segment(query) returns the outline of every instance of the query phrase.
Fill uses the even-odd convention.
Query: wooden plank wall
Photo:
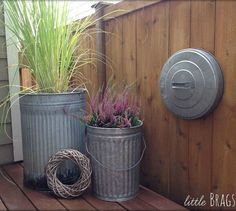
[[[0,131],[0,165],[6,163],[12,162],[13,160],[13,150],[12,135],[11,116],[10,111],[8,116],[6,119],[2,119],[5,118],[6,111],[8,110],[9,106],[5,107],[7,108],[0,108],[0,122],[1,126]],[[9,86],[8,88],[9,81],[8,76],[7,55],[6,42],[5,29],[4,24],[1,23],[4,21],[4,15],[2,7],[2,2],[0,2],[0,55],[0,87],[1,85],[0,92],[0,103],[8,96],[9,92]],[[3,131],[6,130],[7,134]]]
[[[235,163],[236,157],[236,85],[235,81],[236,77],[236,0],[163,0],[144,8],[107,20],[105,24],[106,32],[106,45],[107,69],[107,79],[113,77],[114,81],[129,84],[136,82],[135,91],[139,98],[142,106],[142,116],[145,126],[145,136],[148,147],[142,165],[142,184],[182,204],[188,193],[192,196],[200,196],[204,194],[206,198],[210,192],[221,193],[233,193],[236,189],[236,167]],[[215,55],[223,69],[225,81],[225,90],[223,99],[217,109],[205,119],[190,121],[180,119],[169,113],[163,104],[160,96],[159,83],[160,71],[167,58],[178,50],[189,47],[204,48]]]
[[[79,44],[78,51],[79,51],[84,48],[85,50],[86,48],[88,52],[85,59],[90,59],[91,57],[91,62],[82,66],[78,72],[79,75],[80,71],[82,73],[84,77],[80,81],[84,82],[84,84],[87,90],[87,98],[86,102],[90,101],[90,96],[94,95],[97,91],[99,87],[98,85],[98,81],[96,67],[96,60],[99,59],[99,55],[97,55],[96,48],[96,32],[95,25],[87,30],[87,33],[85,33]],[[79,85],[80,83],[76,78],[74,83],[75,87]],[[87,111],[89,111],[89,104],[87,102],[86,106]]]

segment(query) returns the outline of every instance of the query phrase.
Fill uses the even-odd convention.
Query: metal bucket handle
[[[138,165],[139,165],[139,164],[143,158],[145,150],[146,150],[146,142],[144,138],[144,136],[142,136],[142,140],[144,145],[141,155],[138,161],[133,165],[127,168],[119,169],[114,169],[110,167],[105,166],[102,162],[101,162],[90,152],[88,148],[87,141],[85,143],[86,150],[89,155],[101,166],[108,170],[113,171],[126,171],[130,170],[134,168]]]

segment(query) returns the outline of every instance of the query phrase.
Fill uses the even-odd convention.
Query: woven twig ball
[[[58,196],[64,198],[72,198],[77,197],[83,193],[89,186],[91,182],[91,177],[92,169],[91,171],[90,161],[85,155],[80,152],[76,150],[70,149],[64,149],[66,150],[61,150],[59,151],[49,159],[46,169],[47,183],[49,188]],[[66,160],[70,160],[72,161],[77,165],[80,170],[80,175],[78,179],[74,184],[69,184],[71,185],[64,184],[59,180],[57,176],[57,172],[61,164]]]

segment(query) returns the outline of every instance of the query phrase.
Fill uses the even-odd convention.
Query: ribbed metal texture
[[[142,125],[137,127],[131,128],[122,129],[114,128],[105,128],[87,127],[88,148],[89,153],[93,155],[97,160],[91,157],[92,169],[93,167],[92,181],[92,185],[95,196],[103,200],[110,201],[124,201],[135,197],[139,189],[139,165],[135,166],[137,167],[130,168],[140,160],[142,143]],[[98,160],[102,165],[97,162]]]
[[[22,127],[23,148],[24,166],[24,183],[28,186],[38,189],[47,189],[45,174],[45,167],[50,157],[51,156],[61,149],[77,149],[82,152],[86,151],[84,147],[85,125],[76,117],[83,116],[85,109],[85,95],[84,91],[74,93],[50,94],[28,94],[20,97],[20,103]],[[78,170],[70,163],[66,163],[62,168],[61,172],[59,173],[59,177],[64,178],[73,177]]]

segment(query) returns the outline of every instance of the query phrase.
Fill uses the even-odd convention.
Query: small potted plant
[[[139,108],[134,98],[130,96],[127,89],[119,93],[115,92],[114,88],[108,87],[103,92],[99,91],[95,96],[91,98],[90,105],[90,114],[86,117],[87,129],[87,151],[91,158],[93,172],[92,179],[92,185],[95,196],[103,200],[112,201],[123,201],[135,197],[138,192],[139,186],[139,164],[142,158],[145,148],[145,144],[142,152],[142,141],[143,137],[142,130],[143,123],[139,118]]]
[[[36,189],[47,189],[47,184],[44,169],[48,161],[49,157],[61,149],[71,148],[78,149],[83,152],[84,150],[85,125],[72,116],[76,115],[83,117],[85,108],[85,89],[81,89],[81,84],[75,87],[72,80],[83,74],[80,71],[82,66],[90,62],[88,58],[89,49],[82,48],[79,44],[86,34],[86,30],[93,22],[90,17],[72,23],[68,23],[68,12],[67,2],[41,0],[39,1],[4,1],[4,7],[8,21],[7,27],[11,33],[16,39],[13,44],[15,44],[24,59],[24,64],[19,64],[28,69],[32,76],[35,85],[27,88],[23,87],[24,91],[20,92],[18,98],[20,102],[22,129],[24,168],[24,184]],[[74,177],[77,172],[68,162],[58,176],[62,178]],[[9,101],[6,101],[0,105],[3,106]]]

